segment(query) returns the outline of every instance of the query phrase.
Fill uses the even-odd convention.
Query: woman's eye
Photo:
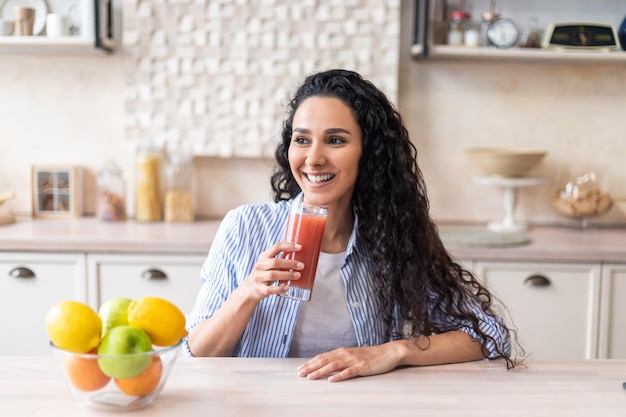
[[[306,138],[301,136],[297,137],[296,136],[293,140],[294,143],[301,144],[306,144],[308,142]]]
[[[331,144],[341,144],[345,142],[341,137],[330,137],[328,143]]]

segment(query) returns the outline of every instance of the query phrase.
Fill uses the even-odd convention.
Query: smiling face
[[[361,130],[350,107],[337,98],[314,96],[303,101],[294,114],[291,142],[289,147],[288,156],[292,173],[304,194],[304,201],[327,206],[330,213],[338,209],[348,209],[351,204],[352,195],[358,175],[358,168],[363,146]]]

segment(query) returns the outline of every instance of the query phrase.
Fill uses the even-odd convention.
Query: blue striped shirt
[[[282,201],[277,203],[248,204],[229,211],[220,225],[201,271],[202,284],[194,308],[187,318],[187,329],[190,330],[213,315],[233,292],[251,273],[260,254],[275,243],[284,240],[286,222],[288,214],[288,202]],[[385,326],[380,317],[374,287],[370,253],[358,237],[356,219],[346,252],[346,258],[340,272],[346,291],[346,303],[359,346],[379,345],[389,341],[385,333]],[[256,308],[233,352],[233,356],[244,357],[288,357],[301,302],[278,296],[270,296],[263,299]],[[477,303],[472,307],[481,322],[482,331],[494,337],[503,352],[510,352],[509,335],[497,320],[484,314]],[[433,315],[432,320],[442,328],[452,328],[449,318],[431,309]],[[476,338],[469,324],[462,324],[461,329]],[[183,355],[192,356],[185,338],[183,345]],[[494,343],[489,343],[486,347],[492,356],[496,355]],[[393,333],[402,333],[398,324]]]

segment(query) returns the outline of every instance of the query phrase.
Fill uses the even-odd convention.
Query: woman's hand
[[[304,264],[298,261],[276,257],[282,252],[292,252],[301,250],[301,245],[299,244],[284,242],[280,242],[275,244],[261,254],[258,259],[251,273],[242,284],[241,289],[251,298],[258,302],[265,297],[286,292],[289,288],[285,285],[273,285],[277,281],[286,281],[299,279],[301,275],[299,271],[304,268]]]
[[[398,340],[376,346],[366,347],[341,348],[318,355],[301,365],[298,369],[298,375],[310,379],[315,379],[327,376],[330,382],[336,382],[356,377],[380,374],[388,372],[401,365],[414,366],[421,366],[463,362],[483,359],[481,344],[460,329],[447,332],[426,337],[422,336],[415,339]]]
[[[328,382],[337,382],[360,376],[366,376],[380,374],[388,372],[394,369],[398,366],[399,356],[399,352],[393,341],[382,345],[366,347],[340,348],[332,351],[320,354],[299,366],[297,371],[298,376],[305,377],[311,380],[328,376]]]

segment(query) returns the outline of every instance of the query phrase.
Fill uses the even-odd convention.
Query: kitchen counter
[[[354,379],[338,383],[330,383],[324,379],[312,381],[296,376],[296,368],[303,359],[231,358],[180,358],[176,364],[159,398],[149,407],[132,413],[133,416],[246,416],[344,416],[372,417],[389,416],[496,416],[571,417],[595,415],[606,417],[623,416],[626,402],[626,393],[621,384],[626,380],[626,360],[532,361],[522,368],[507,372],[503,363],[482,361],[460,364],[397,369],[387,374]],[[9,417],[58,416],[111,416],[110,412],[91,410],[78,403],[65,385],[53,357],[18,358],[14,357],[0,357],[0,415]]]
[[[496,247],[498,246],[446,244],[452,255],[459,259],[478,259],[486,261],[536,261],[559,262],[596,263],[606,262],[617,263],[626,263],[626,228],[605,228],[601,227],[584,229],[561,227],[533,227],[526,231],[513,234],[526,236],[530,243],[524,244]],[[444,232],[451,230],[478,231],[486,232],[485,226],[457,226],[443,225],[439,229]]]
[[[39,219],[27,217],[18,218],[15,223],[0,226],[0,250],[23,251],[60,251],[146,253],[185,254],[206,254],[219,225],[219,220],[199,221],[191,223],[167,223],[163,222],[145,223],[133,221],[111,222],[103,222],[93,217],[82,217],[74,219]]]
[[[83,217],[75,219],[35,219],[23,216],[16,223],[0,226],[0,251],[58,251],[194,254],[206,254],[219,225],[219,220],[205,220],[192,223],[141,223],[130,220],[123,222],[102,222],[92,217]],[[599,262],[626,263],[626,228],[590,228],[585,230],[560,227],[535,227],[524,233],[530,240],[529,244],[499,247],[450,243],[446,244],[452,255],[459,259],[500,260],[504,261]],[[441,225],[440,230],[485,231],[485,226]]]

